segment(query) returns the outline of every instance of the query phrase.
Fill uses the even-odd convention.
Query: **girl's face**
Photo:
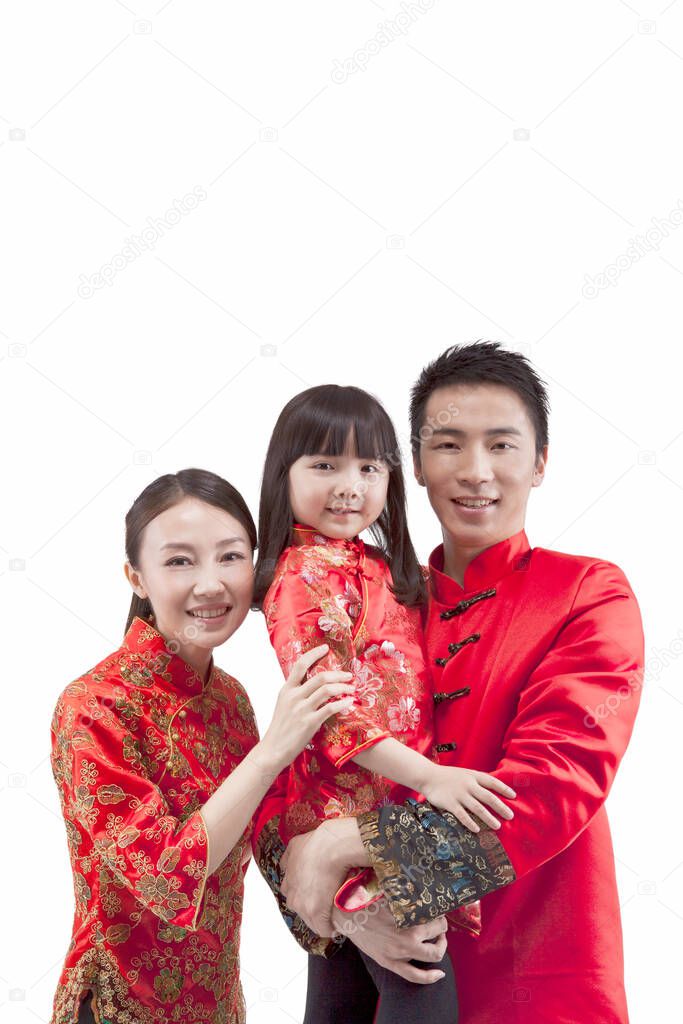
[[[251,605],[253,586],[253,563],[250,542],[244,527],[228,513],[196,498],[188,497],[156,517],[144,530],[138,571],[126,563],[125,572],[135,592],[141,597],[149,597],[155,616],[155,626],[167,641],[176,641],[171,649],[195,668],[199,665],[208,666],[212,649],[224,643],[242,623]]]
[[[359,458],[354,454],[332,456],[324,454],[304,455],[291,465],[288,476],[290,502],[296,522],[310,526],[325,536],[337,539],[350,539],[359,534],[377,520],[385,507],[389,480],[389,468],[382,459]]]

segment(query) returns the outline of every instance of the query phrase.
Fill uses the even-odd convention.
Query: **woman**
[[[239,979],[239,931],[252,816],[275,776],[295,757],[329,716],[348,706],[351,674],[328,670],[300,685],[309,667],[328,650],[324,645],[299,659],[278,696],[272,722],[260,742],[248,695],[236,680],[213,664],[213,649],[226,641],[243,622],[252,601],[255,526],[241,495],[213,473],[190,469],[158,478],[143,491],[126,515],[126,575],[134,592],[122,646],[66,688],[58,700],[54,715],[52,764],[67,830],[76,903],[72,938],[55,998],[53,1024],[81,1021],[162,1024],[168,1022],[242,1024],[246,1014]]]

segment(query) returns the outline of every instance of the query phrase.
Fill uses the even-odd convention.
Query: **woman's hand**
[[[479,827],[467,812],[475,812],[485,823],[494,828],[500,828],[500,821],[483,805],[487,804],[505,818],[510,819],[514,817],[513,812],[492,790],[512,798],[516,796],[515,791],[494,776],[479,771],[433,764],[430,768],[426,784],[422,791],[429,802],[452,813],[464,826],[474,832],[479,832]]]
[[[278,695],[272,720],[260,745],[276,774],[289,765],[328,718],[351,705],[355,687],[347,681],[353,678],[353,673],[334,670],[321,671],[304,681],[306,674],[311,666],[328,652],[329,648],[326,643],[305,653],[298,658]],[[342,699],[334,700],[343,694],[348,695]]]
[[[372,904],[366,909],[351,913],[343,912],[335,907],[332,914],[332,922],[336,932],[347,937],[360,949],[385,968],[412,982],[420,984],[431,984],[444,977],[444,972],[437,968],[422,968],[410,963],[412,959],[434,964],[440,962],[446,953],[447,945],[447,919],[442,916],[424,924],[398,930],[385,899]]]

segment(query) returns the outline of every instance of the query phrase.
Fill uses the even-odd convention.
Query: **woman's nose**
[[[225,585],[214,567],[200,574],[194,588],[197,593],[204,595],[212,595],[222,593],[225,589]]]

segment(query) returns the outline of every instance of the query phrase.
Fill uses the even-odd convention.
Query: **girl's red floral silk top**
[[[393,737],[428,756],[432,753],[432,697],[419,609],[398,604],[390,591],[391,579],[390,569],[378,550],[357,538],[350,540],[331,539],[300,523],[292,528],[292,544],[281,554],[263,606],[270,638],[285,676],[302,653],[322,643],[329,644],[329,653],[314,664],[308,675],[329,669],[352,671],[356,688],[353,707],[330,718],[291,765],[288,774],[288,797],[280,829],[286,844],[294,835],[314,829],[324,818],[354,815],[417,794],[357,765],[351,758],[387,737]]]
[[[119,650],[65,688],[57,703],[52,724],[52,765],[67,831],[75,894],[73,934],[55,998],[53,1024],[76,1021],[81,997],[92,990],[97,1019],[132,1024],[243,1024],[246,1018],[239,978],[239,943],[244,875],[249,855],[250,827],[214,874],[207,875],[208,838],[199,809],[259,739],[250,701],[240,683],[211,663],[208,683],[168,647],[162,635],[147,622],[135,617]]]

